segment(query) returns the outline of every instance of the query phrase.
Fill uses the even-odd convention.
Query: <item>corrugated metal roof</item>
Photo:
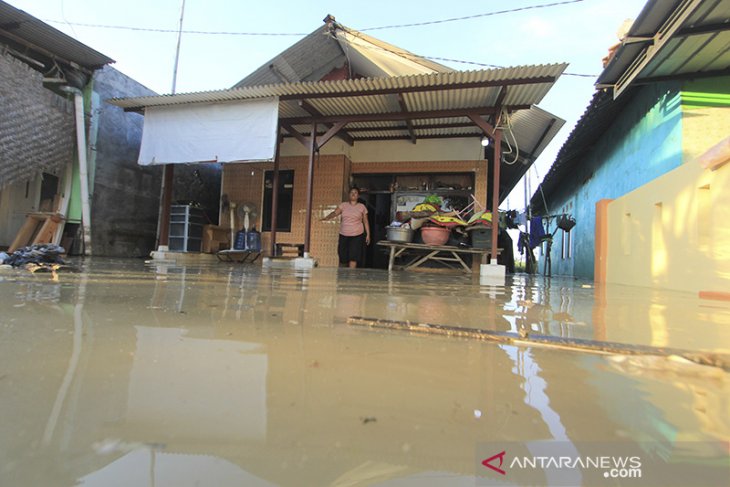
[[[293,124],[300,133],[308,135],[310,128],[307,124],[313,117],[299,104],[299,100],[305,100],[324,117],[361,115],[359,122],[349,122],[344,131],[355,141],[409,139],[411,135],[404,120],[368,120],[367,116],[403,114],[397,94],[402,91],[408,113],[448,111],[441,117],[435,116],[411,120],[417,138],[458,137],[481,137],[481,132],[465,115],[455,116],[449,110],[493,107],[504,85],[508,91],[505,99],[511,106],[532,107],[514,112],[511,116],[513,136],[507,136],[513,146],[515,137],[522,152],[517,163],[504,166],[501,178],[500,199],[504,199],[565,122],[561,119],[533,106],[540,101],[565,68],[566,64],[556,64],[473,71],[464,71],[395,77],[313,82],[283,83],[259,86],[251,86],[218,91],[110,100],[112,104],[129,109],[139,110],[145,107],[201,103],[215,103],[275,96],[280,97],[280,119]],[[542,79],[544,83],[529,83],[534,79]]]
[[[730,20],[730,0],[711,0],[686,2],[682,0],[649,0],[629,30],[626,41],[619,48],[597,80],[598,85],[612,85],[620,80],[627,82],[621,89],[631,88],[632,83],[643,83],[685,75],[730,73]],[[563,177],[571,171],[597,138],[606,131],[616,117],[632,99],[632,88],[615,100],[611,89],[597,91],[583,115],[560,150],[555,161],[541,184],[542,192],[549,197],[562,181]],[[685,4],[691,8],[683,22],[669,35],[665,32],[668,27],[667,19],[676,17],[680,13],[678,9]],[[531,204],[537,212],[545,211],[543,200],[539,190],[531,197]],[[647,55],[652,59],[631,79],[625,75]],[[663,35],[661,47],[655,48],[650,43],[632,42],[645,38],[654,38]]]
[[[55,56],[64,60],[73,62],[82,67],[92,70],[97,69],[106,64],[112,63],[115,61],[43,22],[27,13],[4,2],[0,1],[0,40],[2,40],[4,32],[51,53]],[[15,42],[10,38],[6,36],[11,42]]]
[[[344,115],[356,113],[369,113],[373,114],[388,113],[399,111],[399,106],[394,96],[379,96],[363,96],[340,98],[326,98],[309,100],[309,103],[321,113],[329,115]]]
[[[688,2],[679,0],[650,0],[646,5],[630,29],[625,40],[597,80],[598,85],[615,85],[615,97],[632,82],[671,78],[689,74],[706,73],[730,73],[730,21],[730,0],[693,0]]]
[[[110,99],[110,103],[127,109],[140,110],[145,107],[199,103],[211,103],[272,97],[284,99],[343,98],[344,103],[352,103],[352,109],[362,102],[361,98],[384,91],[399,90],[406,92],[413,90],[428,90],[427,94],[445,90],[458,91],[451,95],[461,104],[467,106],[485,106],[484,93],[482,88],[468,88],[469,84],[477,86],[481,83],[506,84],[509,90],[504,105],[530,105],[539,103],[554,83],[550,81],[538,84],[519,84],[533,78],[557,79],[566,68],[567,64],[550,64],[485,70],[463,71],[382,78],[368,78],[345,80],[285,83],[251,86],[223,90],[144,97]],[[434,104],[439,97],[443,97],[444,93],[430,96]],[[463,98],[468,96],[473,98],[467,105]],[[356,109],[349,113],[357,113]]]
[[[235,84],[233,88],[285,82],[306,81],[317,81],[334,69],[342,66],[346,61],[346,57],[337,40],[328,35],[324,25],[291,46]]]
[[[595,92],[589,105],[571,133],[559,151],[553,164],[541,183],[542,191],[548,199],[557,188],[565,175],[572,171],[581,158],[590,148],[592,143],[602,134],[606,131],[623,109],[633,98],[631,93],[614,100],[610,90],[600,90]],[[539,189],[532,195],[531,202],[534,212],[538,214],[546,211],[542,197]]]
[[[510,121],[517,140],[518,145],[522,151],[526,152],[533,160],[540,156],[542,152],[563,126],[566,121],[538,107],[534,106],[527,110],[520,110],[513,114]]]
[[[280,53],[234,85],[234,88],[284,82],[309,81],[318,81],[333,70],[342,67],[348,62],[357,64],[351,55],[349,60],[342,47],[343,43],[346,50],[352,50],[356,48],[349,39],[354,36],[362,43],[373,48],[363,50],[361,44],[358,48],[361,54],[377,66],[377,57],[384,52],[393,53],[405,62],[412,63],[433,72],[446,72],[455,70],[441,64],[421,57],[402,49],[335,22],[331,28],[339,35],[331,34],[329,25],[323,25]],[[396,75],[414,74],[413,70],[409,70],[405,63]],[[352,71],[359,73],[359,65],[350,65]],[[386,74],[379,71],[380,76]]]

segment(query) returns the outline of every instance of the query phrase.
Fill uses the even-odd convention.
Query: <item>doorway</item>
[[[366,248],[365,268],[388,269],[388,256],[381,246],[376,243],[386,239],[387,228],[395,218],[397,207],[396,196],[411,196],[416,198],[420,201],[430,194],[436,194],[458,206],[462,207],[469,203],[469,195],[473,194],[474,180],[474,173],[395,173],[391,174],[353,174],[354,185],[360,188],[360,199],[368,210],[368,216],[371,232],[371,245]]]

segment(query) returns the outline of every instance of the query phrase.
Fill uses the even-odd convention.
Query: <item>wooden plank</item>
[[[648,355],[665,357],[678,356],[695,363],[706,366],[717,367],[726,371],[730,371],[730,354],[693,350],[630,344],[574,338],[566,338],[550,335],[544,335],[532,334],[524,330],[520,333],[455,326],[351,316],[347,320],[348,325],[376,329],[384,329],[394,331],[403,331],[460,338],[466,338],[520,346],[538,346],[566,350],[580,351],[599,354]]]
[[[39,222],[39,221],[29,215],[8,249],[8,253],[11,254],[19,248],[24,247],[32,239],[36,232]]]
[[[52,243],[54,235],[59,223],[63,221],[63,217],[55,213],[46,213],[35,212],[27,214],[26,220],[8,249],[9,254],[20,248],[28,245],[42,243]]]
[[[51,243],[54,237],[56,229],[58,225],[58,221],[53,218],[47,218],[42,224],[38,232],[32,242],[34,244]]]
[[[423,264],[428,261],[439,261],[448,267],[453,270],[460,268],[448,264],[453,262],[458,264],[467,272],[473,272],[479,267],[473,268],[468,267],[459,254],[469,254],[477,256],[481,255],[484,256],[491,254],[491,249],[467,248],[443,245],[439,246],[433,245],[382,240],[376,243],[383,247],[389,248],[389,260],[388,271],[392,270],[394,266],[394,262],[395,258],[409,251],[411,251],[416,254],[411,260],[402,266],[403,270],[416,270]],[[497,256],[501,253],[502,249],[497,249]],[[445,256],[441,255],[443,252]]]

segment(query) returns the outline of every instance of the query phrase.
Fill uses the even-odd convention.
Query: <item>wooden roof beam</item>
[[[441,139],[464,138],[481,138],[482,134],[473,133],[475,134],[436,134],[419,136],[419,139]],[[374,136],[360,137],[356,138],[357,142],[366,141],[376,141],[399,140],[410,140],[410,135],[395,135],[391,136]]]
[[[310,137],[305,136],[298,131],[290,124],[283,122],[282,121],[281,126],[283,128],[298,141],[305,147],[309,147],[311,143]]]
[[[417,141],[412,120],[406,119],[405,121],[407,129],[409,133],[412,143],[415,145]],[[408,113],[409,111],[403,95],[402,93],[398,93],[397,96],[399,105],[403,113]]]
[[[493,139],[494,139],[495,130],[494,126],[493,126],[484,120],[478,112],[472,112],[467,115],[474,123],[477,126],[484,132],[484,134]]]
[[[292,125],[305,124],[309,124],[313,122],[322,123],[334,123],[339,121],[354,122],[400,121],[408,120],[462,117],[487,115],[491,115],[497,112],[496,107],[490,106],[488,107],[477,107],[465,109],[457,109],[426,111],[420,111],[404,113],[400,112],[378,113],[324,116],[318,117],[293,117],[280,119],[283,123],[288,123]],[[513,105],[504,107],[510,110],[530,109],[531,105]]]
[[[322,117],[322,114],[313,106],[305,100],[300,100],[298,103],[300,107],[309,113],[314,117]],[[336,135],[346,143],[350,146],[354,146],[354,140],[347,132],[343,130],[339,130]],[[325,124],[328,130],[333,126],[330,124]]]
[[[346,121],[341,121],[335,123],[321,136],[316,139],[317,143],[317,151],[323,147],[329,140],[337,134],[339,134],[347,123]]]

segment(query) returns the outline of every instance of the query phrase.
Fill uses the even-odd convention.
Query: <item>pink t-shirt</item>
[[[368,213],[366,208],[361,202],[353,205],[348,202],[344,202],[339,205],[339,209],[341,210],[341,221],[340,234],[344,236],[357,236],[364,233],[363,217]]]

